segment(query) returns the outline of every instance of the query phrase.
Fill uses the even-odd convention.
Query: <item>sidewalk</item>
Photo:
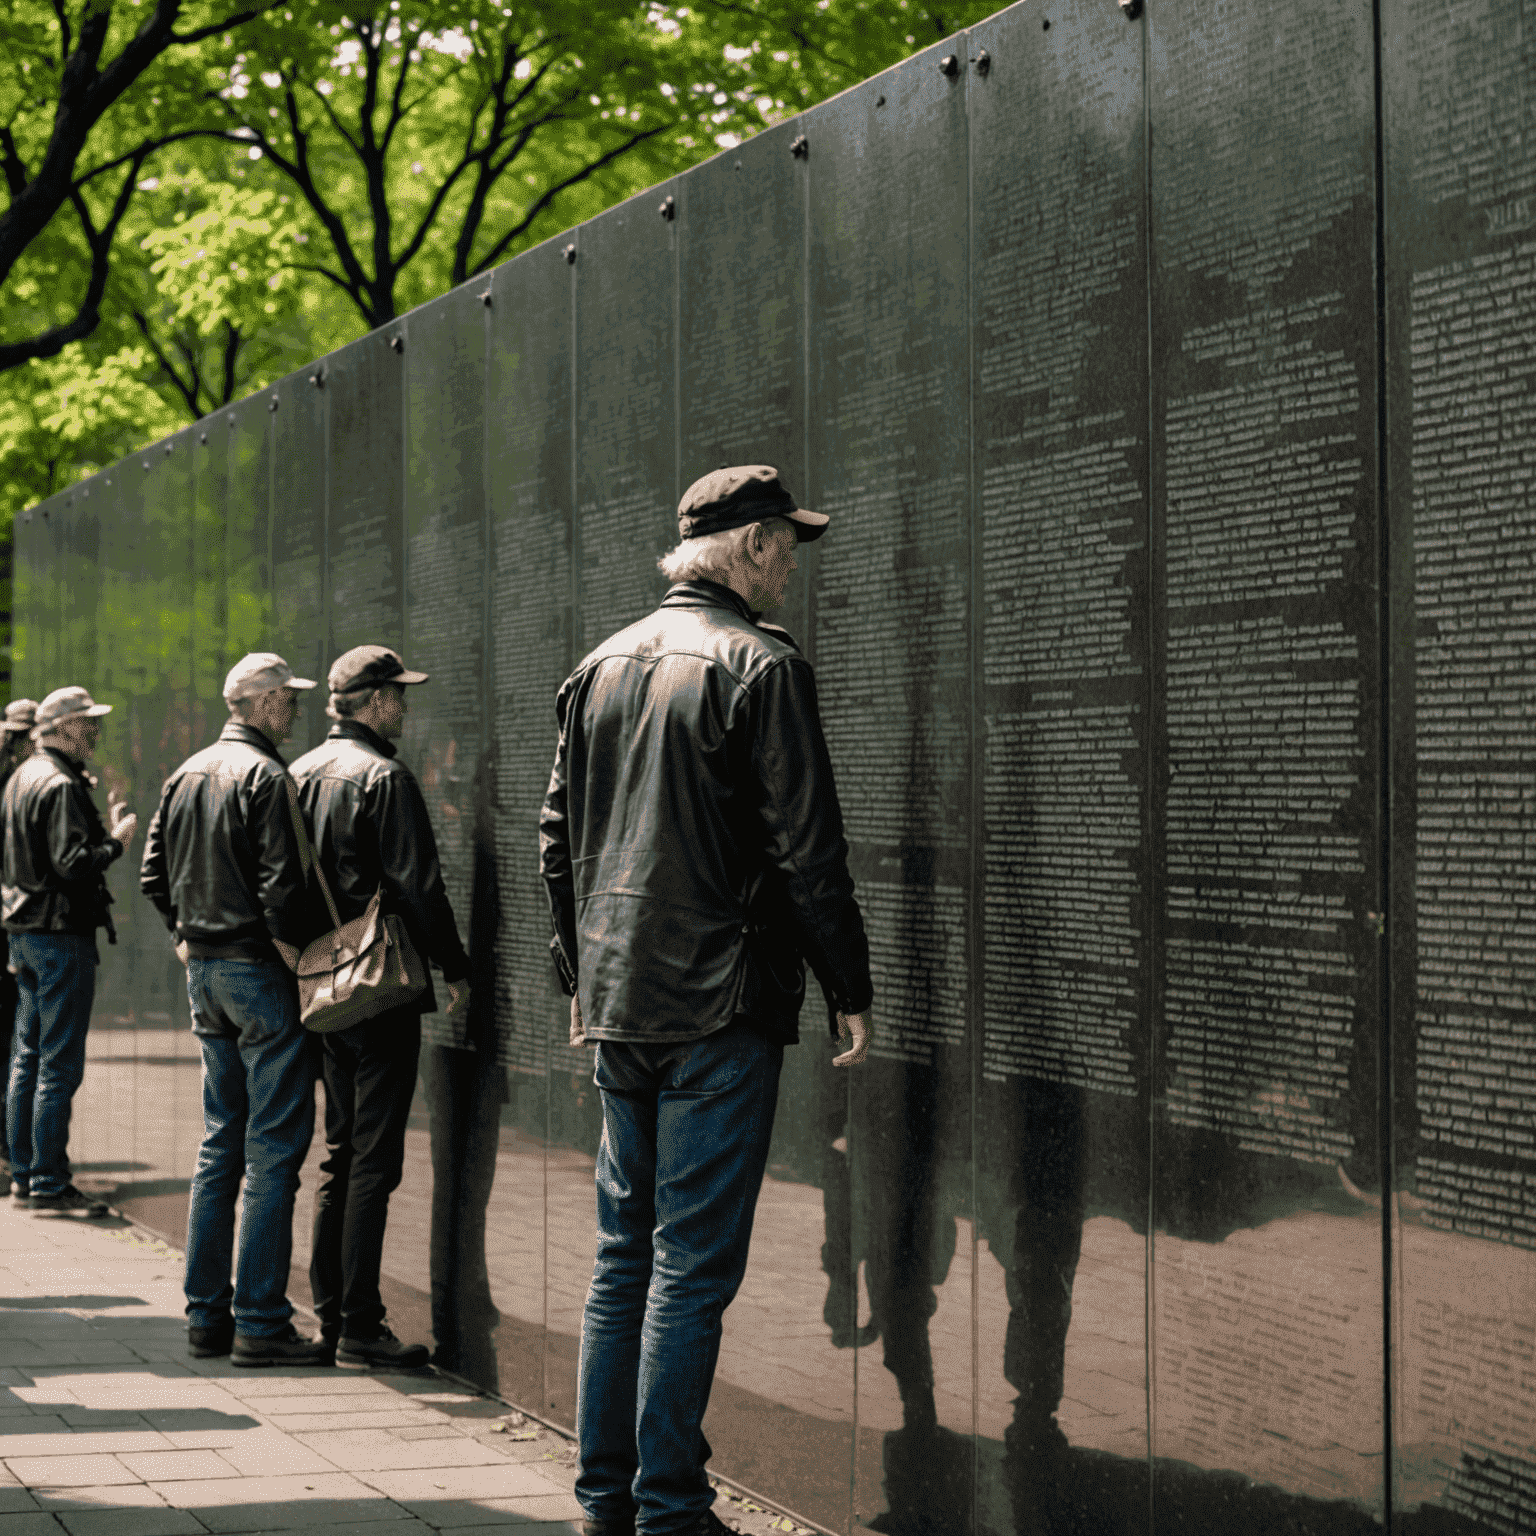
[[[119,1216],[100,1221],[32,1215],[0,1197],[0,1536],[190,1536],[271,1533],[298,1536],[575,1536],[580,1530],[574,1445],[564,1436],[433,1371],[386,1373],[350,1368],[234,1368],[227,1359],[191,1360],[186,1351],[181,1253]],[[814,1536],[807,1527],[718,1483],[717,1514],[745,1536]]]
[[[428,1536],[472,1528],[475,1536],[569,1536],[580,1529],[572,1451],[565,1439],[534,1423],[508,1424],[509,1408],[429,1372],[388,1374],[346,1368],[238,1369],[223,1360],[193,1361],[186,1353],[180,1254],[126,1222],[33,1216],[0,1203],[0,1536],[198,1536],[204,1533],[338,1531],[339,1536]]]

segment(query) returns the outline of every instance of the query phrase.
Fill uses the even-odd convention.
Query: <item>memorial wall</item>
[[[601,1107],[551,975],[535,825],[554,750],[554,691],[585,652],[656,604],[682,489],[721,463],[769,461],[832,529],[804,551],[782,620],[814,662],[875,969],[877,1039],[865,1068],[834,1073],[815,985],[784,1080],[747,1278],[727,1323],[707,1426],[716,1470],[835,1533],[1501,1533],[1536,1529],[1536,90],[1536,7],[1527,0],[1155,0],[1133,19],[1113,0],[1028,0],[795,120],[783,123],[21,514],[16,532],[17,697],[80,682],[109,704],[97,768],[147,818],[166,774],[219,729],[223,672],[246,650],[274,648],[309,677],[357,642],[392,644],[433,680],[413,693],[403,752],[425,786],[474,974],[470,1019],[430,1016],[404,1180],[390,1210],[385,1295],[397,1333],[434,1340],[437,1362],[559,1425],[573,1422],[577,1330],[594,1247],[592,1176]],[[104,958],[73,1142],[79,1180],[178,1240],[199,1136],[199,1062],[168,937],[137,888],[136,857],[111,871],[120,941]],[[301,1190],[292,1295],[304,1301],[315,1154]],[[294,758],[326,731],[320,689],[286,750]]]

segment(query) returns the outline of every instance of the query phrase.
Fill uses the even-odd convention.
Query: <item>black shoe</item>
[[[34,1212],[61,1214],[79,1213],[94,1218],[107,1216],[109,1206],[102,1200],[87,1196],[70,1184],[61,1191],[53,1195],[35,1194],[28,1197],[28,1209]]]
[[[325,1339],[310,1339],[298,1334],[291,1323],[282,1334],[265,1337],[254,1337],[235,1332],[230,1353],[231,1364],[236,1366],[261,1367],[276,1365],[309,1366],[329,1366],[334,1364],[335,1354],[333,1345]]]
[[[584,1519],[582,1523],[582,1536],[635,1536],[635,1519],[632,1512],[629,1516],[604,1519]]]
[[[352,1365],[379,1366],[407,1369],[423,1367],[428,1363],[429,1352],[425,1345],[407,1344],[397,1339],[387,1327],[383,1327],[376,1336],[366,1339],[353,1338],[343,1335],[337,1343],[336,1358],[339,1362]]]
[[[235,1331],[233,1319],[228,1319],[221,1323],[206,1327],[188,1326],[189,1355],[195,1358],[215,1358],[230,1354]]]
[[[712,1508],[704,1511],[694,1524],[681,1528],[680,1536],[739,1536],[735,1529],[722,1521]]]

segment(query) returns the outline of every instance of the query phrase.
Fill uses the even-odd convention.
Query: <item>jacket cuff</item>
[[[550,942],[550,950],[557,974],[557,980],[563,994],[568,997],[575,996],[577,991],[577,978],[559,938],[555,935]]]

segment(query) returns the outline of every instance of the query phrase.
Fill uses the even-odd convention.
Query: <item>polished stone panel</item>
[[[1019,7],[974,30],[969,53],[997,60],[986,75],[971,74],[973,382],[980,664],[985,749],[981,827],[984,1026],[976,1106],[978,1530],[1132,1529],[1145,1501],[1149,1390],[1145,1331],[1148,1118],[1153,1067],[1150,1021],[1156,870],[1149,813],[1155,700],[1150,657],[1142,33],[1109,8],[1072,7],[1043,27],[1035,7]]]
[[[460,288],[414,312],[409,319],[405,360],[405,592],[404,653],[411,668],[429,673],[430,681],[407,690],[408,714],[399,749],[423,788],[436,834],[445,883],[463,941],[468,941],[477,905],[493,899],[490,866],[477,866],[476,845],[489,846],[484,720],[486,688],[485,635],[488,591],[484,421],[487,312],[479,296],[487,281]],[[439,1011],[423,1018],[424,1042],[472,1049],[466,1021]]]
[[[327,671],[333,656],[327,631],[327,577],[326,544],[328,484],[325,447],[329,398],[325,390],[327,362],[288,377],[268,392],[267,405],[275,395],[279,408],[271,416],[271,511],[269,529],[269,644],[302,677],[316,681],[318,687],[307,692],[285,753],[290,762],[320,743],[331,723],[325,715]],[[310,383],[313,374],[320,374],[320,384]]]
[[[1154,1519],[1224,1530],[1195,1469],[1238,1471],[1266,1488],[1301,1530],[1339,1531],[1383,1510],[1383,1297],[1378,1062],[1382,1000],[1375,912],[1382,910],[1376,349],[1374,318],[1372,18],[1370,4],[1305,5],[1264,13],[1170,1],[1149,15],[1153,502],[1155,608],[1165,627],[1153,644],[1165,711],[1158,754],[1167,774],[1158,809],[1164,873],[1152,1267]]]
[[[488,1209],[486,1254],[492,1296],[500,1315],[492,1363],[508,1395],[545,1413],[554,1403],[572,1401],[575,1345],[569,1332],[551,1344],[548,1321],[551,1217],[546,1149],[552,1044],[564,1050],[569,1008],[556,986],[548,948],[548,903],[537,869],[538,813],[554,756],[554,695],[572,664],[572,544],[575,516],[572,407],[575,273],[559,242],[549,243],[493,274],[487,415],[493,580],[491,645],[494,760],[494,844],[500,924],[495,953],[495,1058],[504,1074],[506,1100],[497,1157],[498,1180]]]
[[[963,40],[939,45],[826,105],[807,128],[810,170],[809,365],[811,503],[834,519],[816,554],[813,639],[819,696],[871,950],[877,1032],[869,1064],[851,1077],[845,1143],[851,1198],[846,1227],[828,1229],[829,1286],[857,1284],[835,1299],[847,1344],[858,1348],[854,1520],[901,1532],[924,1530],[943,1510],[969,1524],[972,1510],[974,1235],[972,1156],[974,1025],[973,721],[971,714],[972,483],[965,400],[968,370],[967,77],[941,74],[939,57],[964,51]]]
[[[1529,405],[1536,374],[1536,104],[1532,104],[1532,7],[1498,0],[1438,9],[1398,2],[1383,6],[1386,127],[1387,422],[1394,672],[1391,700],[1394,798],[1392,915],[1394,1246],[1393,1498],[1396,1509],[1504,1534],[1536,1527],[1536,977],[1529,916],[1535,906],[1532,707],[1536,707],[1536,531],[1530,511],[1536,436]]]
[[[404,348],[410,344],[403,324],[364,337],[325,360],[326,426],[326,511],[328,662],[358,644],[380,644],[399,649],[403,626]]]

